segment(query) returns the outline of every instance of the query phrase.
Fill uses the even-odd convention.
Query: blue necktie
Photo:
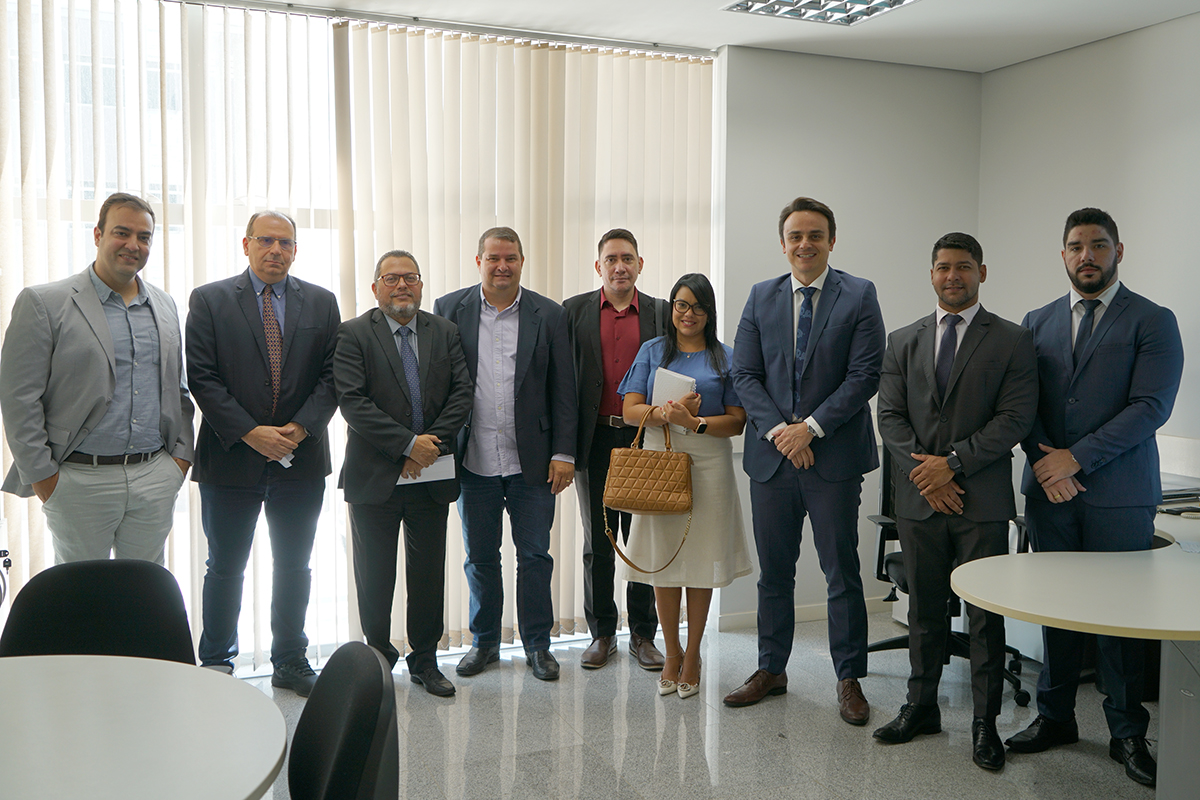
[[[1074,361],[1077,364],[1090,339],[1095,321],[1095,311],[1101,301],[1097,299],[1079,301],[1084,305],[1084,313],[1078,328],[1073,351]]]
[[[805,365],[806,347],[811,332],[813,317],[813,310],[812,297],[816,291],[816,287],[801,287],[799,291],[805,295],[800,307],[797,323],[793,397],[793,414],[795,419],[802,419],[805,412],[800,403],[800,384]]]
[[[937,357],[935,376],[938,390],[939,401],[944,401],[946,389],[948,384],[956,352],[957,340],[956,327],[962,320],[961,316],[954,314],[949,314],[944,317],[946,325],[941,341]]]
[[[412,408],[412,431],[420,436],[424,431],[424,424],[422,400],[419,378],[419,369],[416,355],[409,342],[410,329],[406,326],[401,326],[397,332],[401,337],[400,350],[405,376],[409,388]]]

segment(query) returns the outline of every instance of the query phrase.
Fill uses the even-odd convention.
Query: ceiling
[[[332,0],[335,7],[346,12],[419,18],[433,27],[437,22],[553,34],[574,40],[595,38],[711,51],[725,44],[978,72],[986,72],[1200,11],[1200,0],[922,0],[848,28],[794,20],[753,17],[721,10],[733,0]]]

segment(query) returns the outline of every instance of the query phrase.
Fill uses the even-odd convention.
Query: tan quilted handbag
[[[677,557],[690,531],[692,503],[691,456],[687,453],[671,451],[670,426],[663,426],[666,451],[646,450],[641,447],[646,421],[657,406],[651,406],[644,414],[637,433],[629,448],[613,448],[602,501],[606,507],[635,514],[690,514],[679,548],[667,563],[655,570],[647,570],[633,563],[619,548],[605,517],[605,532],[619,557],[633,569],[644,574],[654,574],[667,568]]]

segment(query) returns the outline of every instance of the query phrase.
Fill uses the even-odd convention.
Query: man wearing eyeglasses
[[[368,643],[382,652],[394,667],[400,654],[391,641],[391,615],[400,525],[404,524],[407,641],[413,651],[406,657],[411,680],[436,696],[454,696],[456,688],[437,668],[436,649],[443,632],[445,556],[448,507],[460,494],[453,463],[455,441],[471,410],[473,390],[456,324],[421,310],[422,278],[414,255],[393,249],[378,260],[371,287],[379,306],[340,326],[333,367],[339,405],[349,429],[343,470],[339,482],[350,508],[354,565],[360,621]]]
[[[16,299],[0,358],[0,407],[13,462],[2,489],[22,497],[37,496],[42,502],[58,563],[115,557],[164,562],[164,545],[172,525],[175,500],[193,456],[192,403],[181,381],[182,357],[177,310],[171,297],[138,276],[149,258],[155,224],[153,208],[139,197],[118,192],[102,202],[94,235],[97,252],[92,267],[64,280],[24,289]]]
[[[643,266],[634,234],[621,228],[608,231],[600,238],[595,268],[603,287],[565,300],[577,383],[578,430],[576,488],[583,528],[584,598],[585,618],[593,640],[580,657],[584,669],[602,668],[617,648],[616,635],[619,613],[614,599],[615,553],[605,532],[606,524],[616,537],[622,533],[627,542],[632,518],[630,514],[605,509],[602,499],[612,449],[629,446],[637,430],[625,424],[622,414],[622,401],[616,390],[643,342],[664,334],[670,317],[668,304],[634,288]],[[630,633],[629,652],[644,670],[662,670],[664,660],[654,643],[658,623],[652,587],[631,581],[625,590]]]
[[[202,665],[231,673],[238,650],[237,630],[241,607],[243,577],[260,512],[265,504],[273,562],[271,609],[273,685],[307,696],[316,678],[306,659],[308,640],[303,630],[310,589],[309,561],[331,461],[325,429],[336,407],[332,363],[340,316],[336,300],[330,291],[288,275],[297,251],[295,223],[278,211],[262,211],[251,216],[242,245],[250,267],[240,275],[198,287],[192,294],[186,328],[186,348],[189,385],[203,416],[198,436],[194,480],[200,484],[202,521],[209,548],[203,592],[203,630],[198,648]]]

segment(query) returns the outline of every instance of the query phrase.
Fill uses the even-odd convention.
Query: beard
[[[1098,268],[1099,272],[1095,277],[1083,278],[1079,276],[1078,271],[1068,273],[1070,281],[1077,291],[1082,294],[1092,294],[1100,292],[1110,284],[1116,275],[1116,265],[1115,261],[1107,266],[1097,263],[1090,265]]]
[[[396,301],[380,305],[381,310],[388,316],[398,321],[411,318],[420,309],[420,301],[415,299],[407,302]]]

